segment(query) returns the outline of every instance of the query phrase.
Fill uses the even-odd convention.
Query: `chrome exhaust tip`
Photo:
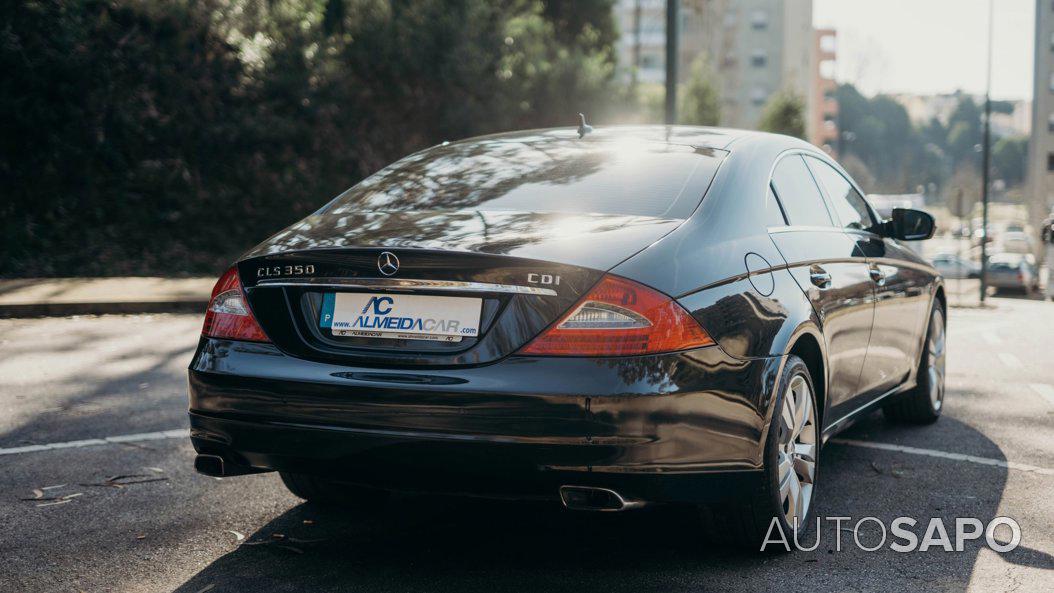
[[[615,512],[643,507],[646,502],[637,500],[628,500],[614,490],[603,488],[565,485],[560,487],[559,492],[562,503],[565,508],[572,510]]]
[[[204,475],[212,477],[227,477],[267,472],[268,470],[246,466],[225,460],[222,456],[210,454],[197,454],[194,460],[194,467],[197,472]]]
[[[194,468],[197,472],[207,476],[220,477],[224,477],[224,461],[222,457],[214,455],[198,454],[194,460]]]

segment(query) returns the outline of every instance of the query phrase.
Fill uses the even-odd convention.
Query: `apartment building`
[[[815,29],[814,36],[814,60],[808,128],[809,141],[833,154],[838,144],[839,131],[837,126],[838,106],[836,95],[838,85],[835,79],[835,67],[837,56],[837,35],[835,29]]]
[[[680,78],[684,81],[696,59],[708,59],[717,79],[722,98],[722,126],[755,128],[766,103],[773,94],[783,89],[790,90],[804,99],[808,108],[807,120],[811,139],[822,116],[814,79],[817,74],[817,43],[812,26],[812,0],[681,0],[680,21]],[[662,83],[665,79],[665,0],[619,0],[614,10],[622,33],[617,49],[620,71],[624,79],[645,83]]]
[[[1054,205],[1054,0],[1036,0],[1034,64],[1034,80],[1030,150],[1028,169],[1028,182],[1033,201],[1030,216],[1043,217]]]

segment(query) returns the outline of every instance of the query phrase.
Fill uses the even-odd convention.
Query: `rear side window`
[[[847,229],[864,230],[872,228],[875,224],[864,199],[842,175],[828,164],[818,159],[811,157],[806,157],[807,161],[816,178],[822,185],[827,192],[833,208],[843,227]]]
[[[791,155],[780,160],[773,173],[772,184],[790,225],[803,226],[834,226],[822,195],[802,157],[797,155]]]

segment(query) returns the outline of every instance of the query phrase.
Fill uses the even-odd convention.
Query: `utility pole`
[[[987,250],[989,221],[990,149],[991,88],[994,8],[993,0],[989,0],[989,20],[986,90],[983,127],[982,154],[982,220],[980,301],[983,305],[986,299],[987,283],[988,259]]]
[[[639,72],[641,65],[641,54],[642,42],[641,38],[642,28],[642,4],[643,0],[636,0],[634,8],[633,17],[634,42],[632,55],[633,67],[630,86],[631,90],[631,95],[634,97],[637,89]]]
[[[666,57],[665,90],[665,121],[667,125],[677,124],[677,93],[678,71],[679,41],[679,16],[680,0],[666,0]]]

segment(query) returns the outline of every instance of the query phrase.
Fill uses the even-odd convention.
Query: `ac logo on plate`
[[[386,315],[391,312],[394,301],[392,298],[387,296],[379,297],[374,296],[370,298],[366,305],[362,308],[361,313],[364,314],[372,307],[374,314],[379,315]]]

